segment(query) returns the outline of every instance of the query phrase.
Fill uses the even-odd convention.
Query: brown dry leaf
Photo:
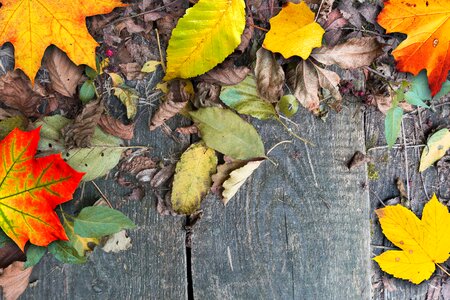
[[[326,46],[332,46],[336,45],[339,41],[343,33],[342,27],[348,25],[348,21],[344,18],[341,13],[338,9],[333,9],[330,13],[327,20],[323,26],[325,30],[324,39]]]
[[[18,299],[21,294],[25,291],[28,286],[29,282],[29,278],[33,269],[31,267],[24,270],[24,262],[17,261],[13,263],[8,267],[4,269],[2,274],[0,276],[0,285],[3,290],[3,297],[7,300],[13,300]]]
[[[168,166],[164,166],[161,170],[157,172],[150,182],[150,186],[153,188],[157,188],[165,183],[174,175],[175,171],[175,165],[166,165]]]
[[[92,101],[85,105],[81,113],[76,116],[74,122],[70,123],[63,129],[63,133],[65,141],[65,145],[68,149],[75,148],[85,148],[90,146],[90,142],[93,135],[96,127],[99,121],[104,110],[103,103],[101,99],[96,99],[98,100]]]
[[[115,136],[125,140],[130,140],[133,138],[135,125],[134,123],[127,125],[124,124],[120,121],[110,116],[103,114],[100,118],[98,124],[101,128],[101,129],[107,133]]]
[[[217,166],[217,170],[216,174],[212,175],[211,179],[212,179],[213,183],[211,187],[211,192],[216,193],[222,192],[223,188],[222,187],[223,183],[229,178],[231,172],[239,168],[243,167],[246,163],[246,161],[238,160],[233,160],[232,158],[228,157],[224,157],[225,162],[222,164]]]
[[[342,102],[342,96],[340,93],[339,88],[340,78],[338,74],[332,71],[321,68],[314,64],[313,65],[317,72],[320,87],[321,87],[329,91],[331,95],[335,100],[331,105],[336,111],[340,111]]]
[[[23,72],[19,70],[10,71],[0,78],[0,102],[10,107],[18,110],[29,117],[36,117],[41,115],[38,110],[39,107],[43,100],[45,93],[41,87],[37,84],[33,87],[30,81]]]
[[[221,91],[221,86],[217,84],[210,83],[204,82],[199,82],[196,86],[197,93],[194,95],[193,104],[196,108],[213,107],[222,107],[219,96]]]
[[[188,135],[197,134],[198,132],[198,128],[194,123],[193,125],[184,127],[180,127],[176,129],[176,133],[177,132],[181,134]]]
[[[168,94],[167,94],[163,103],[161,103],[157,111],[152,117],[150,121],[149,128],[151,131],[156,129],[178,113],[186,106],[188,102],[192,100],[194,96],[194,91],[192,83],[188,80],[184,80],[180,79],[171,81]]]
[[[246,26],[241,36],[241,42],[237,48],[234,50],[243,53],[245,53],[244,52],[248,46],[249,45],[254,33],[254,26],[253,18],[251,15],[247,15],[246,20]]]
[[[351,170],[355,168],[357,168],[371,161],[371,158],[368,156],[359,151],[356,151],[354,155],[350,161],[347,165],[348,169]]]
[[[127,80],[140,80],[144,78],[146,74],[146,73],[141,72],[142,66],[141,64],[133,62],[134,63],[119,64],[119,67],[121,71],[125,76]]]
[[[389,96],[381,95],[375,95],[370,97],[373,98],[373,104],[379,109],[380,113],[381,111],[385,116],[387,112],[392,106],[392,102],[393,96],[387,95]],[[398,104],[400,108],[407,112],[410,112],[414,110],[414,107],[410,104],[406,102],[401,102]]]
[[[320,99],[318,94],[319,86],[319,81],[317,73],[312,63],[308,60],[302,60],[295,69],[288,71],[287,81],[294,91],[294,95],[301,104],[302,106],[306,108],[313,113],[319,111]]]
[[[370,65],[374,59],[383,53],[381,44],[377,41],[375,37],[365,37],[361,38],[354,38],[350,39],[344,43],[331,47],[323,47],[314,49],[311,56],[318,61],[326,65],[331,65],[335,64],[345,69],[351,69]]]
[[[199,76],[199,79],[205,82],[214,84],[223,85],[233,85],[237,84],[243,80],[247,75],[250,71],[250,69],[244,66],[238,67],[234,66],[234,64],[230,63],[222,63],[213,69],[203,75]]]
[[[67,55],[56,47],[52,47],[49,54],[45,56],[44,60],[51,80],[51,87],[57,92],[64,96],[69,97],[73,97],[77,90],[77,86],[82,76],[84,67],[80,66],[77,66],[69,59]]]
[[[276,60],[273,53],[261,47],[256,54],[256,59],[255,74],[257,86],[258,94],[264,99],[272,103],[277,103],[282,95],[283,97],[283,88],[285,81],[285,75],[283,70]]]
[[[120,166],[120,172],[124,172],[132,174],[137,176],[138,173],[144,170],[157,168],[156,167],[156,162],[152,159],[150,157],[139,155],[141,156],[137,156],[133,153],[129,156],[132,156],[125,159],[124,160]]]

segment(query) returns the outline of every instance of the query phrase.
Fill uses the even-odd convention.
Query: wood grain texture
[[[192,240],[192,272],[194,299],[368,299],[370,295],[369,264],[369,204],[368,191],[363,188],[367,178],[365,167],[349,171],[346,165],[355,152],[364,148],[364,133],[361,113],[353,108],[346,107],[339,115],[331,113],[325,123],[304,112],[295,118],[302,136],[314,143],[315,147],[305,145],[299,141],[279,146],[270,155],[279,165],[274,165],[267,161],[258,169],[225,208],[216,197],[210,196],[204,203],[204,216],[196,225]],[[274,121],[257,127],[268,147],[282,140],[293,139]]]
[[[65,265],[58,262],[48,254],[33,272],[32,279],[36,280],[35,284],[29,287],[21,299],[187,299],[187,294],[185,233],[183,229],[184,219],[160,216],[156,211],[154,194],[149,193],[140,201],[125,200],[124,196],[131,192],[121,187],[112,179],[97,179],[97,184],[115,208],[127,215],[137,224],[137,228],[129,231],[132,242],[132,249],[117,254],[106,253],[97,247],[85,265]],[[148,112],[136,117],[138,121],[135,133],[135,137],[129,144],[147,146],[152,148],[151,155],[156,157],[173,158],[179,157],[182,151],[187,147],[186,143],[176,143],[158,130],[150,133],[147,126]],[[82,200],[79,193],[75,198],[79,202],[95,202],[101,195],[88,183]],[[145,95],[144,89],[146,85],[154,85],[162,78],[155,78],[148,81],[140,82],[141,95]],[[185,124],[185,121],[176,120],[169,125]],[[148,109],[142,108],[141,113]]]
[[[372,257],[381,254],[388,247],[396,247],[383,236],[374,210],[381,207],[391,199],[399,196],[399,192],[395,185],[396,178],[401,178],[407,187],[406,182],[408,177],[411,209],[420,217],[424,205],[435,192],[443,202],[450,199],[450,170],[448,161],[445,167],[431,167],[422,174],[418,172],[420,156],[427,138],[435,129],[450,125],[450,106],[441,104],[449,100],[445,99],[435,103],[436,107],[434,112],[426,109],[421,109],[413,113],[403,116],[405,141],[402,135],[397,141],[397,145],[392,149],[387,149],[384,137],[384,117],[380,112],[370,109],[366,112],[365,120],[366,142],[368,153],[373,159],[374,171],[375,176],[369,181],[371,213],[372,251]],[[380,300],[409,299],[422,300],[429,299],[444,300],[443,296],[437,291],[438,296],[430,296],[448,280],[439,269],[431,279],[420,284],[416,285],[404,280],[397,279],[381,271],[376,263],[372,261],[372,269],[373,299]],[[443,279],[438,286],[432,279],[436,276]]]

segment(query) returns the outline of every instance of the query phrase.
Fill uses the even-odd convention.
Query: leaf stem
[[[450,277],[450,273],[446,270],[445,271],[445,267],[444,269],[440,264],[436,263],[436,264],[444,273]]]
[[[101,195],[103,199],[107,202],[108,206],[110,206],[110,208],[113,208],[112,204],[110,202],[106,196],[101,190],[98,186],[94,181],[91,181],[91,182],[97,190]]]
[[[160,56],[161,65],[165,74],[166,71],[166,68],[162,53],[162,50],[160,40],[159,32],[157,28],[155,28],[156,35],[158,46],[158,48]]]
[[[297,139],[301,141],[306,144],[308,144],[314,147],[316,145],[309,141],[304,138],[301,137],[293,132],[292,132],[291,128],[288,127],[285,123],[280,120],[282,119],[276,118],[277,121],[286,129],[288,133]]]

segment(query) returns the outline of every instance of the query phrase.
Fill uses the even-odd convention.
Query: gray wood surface
[[[183,299],[187,298],[186,256],[184,222],[181,218],[163,217],[156,212],[156,200],[153,194],[148,193],[142,201],[132,201],[123,199],[131,190],[120,187],[113,179],[100,179],[96,181],[99,187],[114,206],[128,216],[137,224],[137,228],[129,231],[133,246],[130,250],[116,254],[104,252],[100,249],[96,249],[85,265],[65,265],[58,262],[48,254],[33,271],[32,278],[35,282],[20,299]],[[152,148],[152,156],[168,158],[178,157],[188,145],[176,143],[171,139],[160,132],[150,133],[147,126],[148,113],[139,116],[135,138],[129,144],[147,146]],[[93,203],[102,196],[87,182],[83,199],[80,199],[80,193],[75,197],[76,201]],[[142,89],[149,85],[155,85],[161,78],[155,78],[142,84],[136,88],[141,89],[141,94],[144,98],[146,93]],[[144,106],[140,112],[148,111],[148,107]]]
[[[427,138],[435,129],[450,125],[450,107],[448,99],[444,98],[436,104],[434,111],[421,109],[404,116],[404,140],[403,135],[397,141],[398,145],[389,150],[385,147],[383,117],[381,113],[371,109],[366,112],[365,122],[366,140],[369,154],[373,160],[375,174],[369,182],[371,210],[372,257],[380,254],[384,251],[383,247],[395,247],[383,236],[374,210],[383,206],[382,202],[386,202],[400,194],[395,184],[396,178],[401,178],[405,184],[405,188],[408,189],[407,178],[409,182],[409,189],[411,209],[420,217],[424,205],[435,192],[442,201],[448,201],[450,197],[450,168],[443,168],[431,167],[421,174],[418,171],[420,156]],[[432,296],[436,289],[445,284],[450,285],[450,280],[439,269],[430,280],[424,282],[419,285],[415,285],[407,281],[397,279],[381,271],[376,263],[372,261],[372,269],[373,299],[381,300],[408,299],[422,300],[429,299],[444,300],[443,295]],[[431,279],[442,278],[438,284]]]
[[[270,155],[279,165],[274,165],[267,161],[257,170],[237,195],[225,208],[216,197],[209,197],[204,203],[204,217],[196,224],[192,239],[192,271],[194,299],[370,299],[369,260],[369,211],[368,192],[365,188],[366,176],[365,167],[349,171],[346,166],[355,151],[364,149],[363,115],[354,107],[346,107],[339,115],[331,113],[325,123],[306,113],[300,114],[295,120],[302,135],[314,143],[317,147],[307,146],[297,141],[292,144],[284,144],[275,149]],[[274,122],[258,127],[268,147],[291,137],[284,133],[282,127]]]

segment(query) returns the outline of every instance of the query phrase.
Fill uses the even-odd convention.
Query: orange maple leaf
[[[95,50],[98,44],[87,31],[85,17],[90,16],[109,13],[116,7],[126,6],[119,0],[99,0],[95,1],[77,0],[64,1],[56,0],[3,0],[0,10],[0,45],[10,41],[14,45],[15,51],[16,67],[22,69],[32,82],[40,66],[42,57],[47,47],[52,44],[57,46],[66,53],[72,61],[78,65],[85,64],[95,69]]]
[[[33,244],[40,246],[46,246],[52,241],[60,239],[67,240],[67,236],[54,209],[57,205],[70,200],[81,179],[84,174],[74,170],[62,159],[60,154],[55,154],[40,158],[34,159],[38,144],[40,127],[28,133],[15,128],[7,137],[0,142],[0,156],[3,160],[0,164],[0,228],[23,250],[25,245],[28,240]]]
[[[426,68],[428,75],[430,88],[433,96],[437,94],[446,78],[450,69],[450,1],[434,0],[390,0],[384,3],[384,8],[378,17],[378,23],[386,29],[387,33],[396,32],[401,32],[408,35],[407,39],[404,41],[392,52],[397,62],[397,68],[403,72],[409,72],[416,75],[422,70]]]

